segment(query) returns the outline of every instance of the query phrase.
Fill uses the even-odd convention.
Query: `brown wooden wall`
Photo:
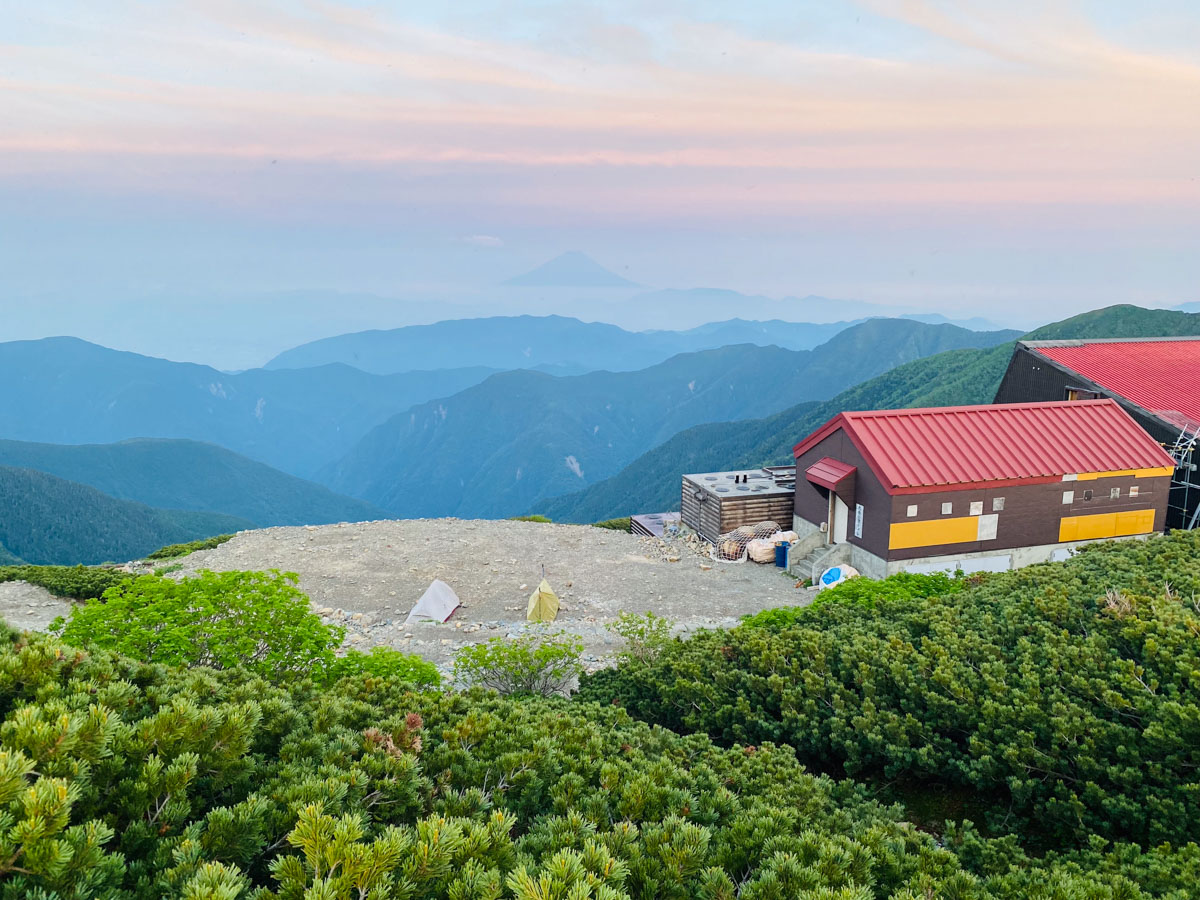
[[[1089,480],[935,492],[892,496],[892,521],[899,523],[969,516],[971,502],[983,502],[983,514],[991,514],[995,497],[1004,497],[1004,510],[997,512],[997,534],[994,540],[954,543],[889,550],[886,559],[899,560],[950,554],[1008,550],[1014,548],[1058,543],[1062,517],[1155,509],[1154,529],[1163,531],[1170,478],[1165,476],[1142,478],[1116,476]],[[953,503],[953,513],[943,517],[940,506],[945,502]],[[1074,493],[1074,502],[1064,505],[1062,497],[1067,490]],[[910,504],[918,505],[917,517],[908,518],[907,509]],[[1110,499],[1110,490],[1115,487],[1121,488],[1121,499]],[[1131,499],[1128,488],[1136,484],[1140,495]],[[1083,500],[1086,491],[1092,491],[1092,500]]]
[[[805,476],[805,470],[824,457],[831,457],[857,468],[853,489],[842,493],[841,498],[848,508],[850,519],[847,530],[847,542],[861,547],[875,555],[886,559],[891,517],[891,498],[865,460],[842,429],[838,429],[797,459],[796,490],[794,507],[795,515],[817,525],[827,520],[829,491],[812,484]],[[853,529],[855,505],[861,503],[864,508],[864,525],[862,539],[854,538]]]

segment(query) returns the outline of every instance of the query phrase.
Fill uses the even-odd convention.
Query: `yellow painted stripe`
[[[1147,509],[1108,513],[1066,517],[1060,519],[1059,542],[1100,539],[1151,533],[1155,530],[1155,509]]]
[[[969,516],[910,522],[891,523],[888,549],[901,549],[978,541],[978,516]]]
[[[1173,474],[1174,469],[1170,467],[1132,469],[1087,473],[1081,473],[1076,476],[1076,480],[1084,481],[1110,477],[1130,476],[1139,478],[1169,476]]]

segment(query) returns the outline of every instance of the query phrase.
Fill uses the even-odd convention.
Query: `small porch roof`
[[[856,471],[856,467],[830,457],[823,457],[805,470],[806,479],[815,484],[836,492],[852,485]]]

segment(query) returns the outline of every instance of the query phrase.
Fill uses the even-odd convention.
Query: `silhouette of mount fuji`
[[[569,251],[558,256],[530,271],[507,280],[503,284],[509,286],[534,287],[637,287],[637,284],[608,270],[580,251]]]

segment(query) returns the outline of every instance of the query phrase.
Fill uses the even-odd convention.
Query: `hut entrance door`
[[[829,506],[829,524],[828,539],[831,544],[845,543],[847,538],[849,510],[845,502],[831,490]]]

